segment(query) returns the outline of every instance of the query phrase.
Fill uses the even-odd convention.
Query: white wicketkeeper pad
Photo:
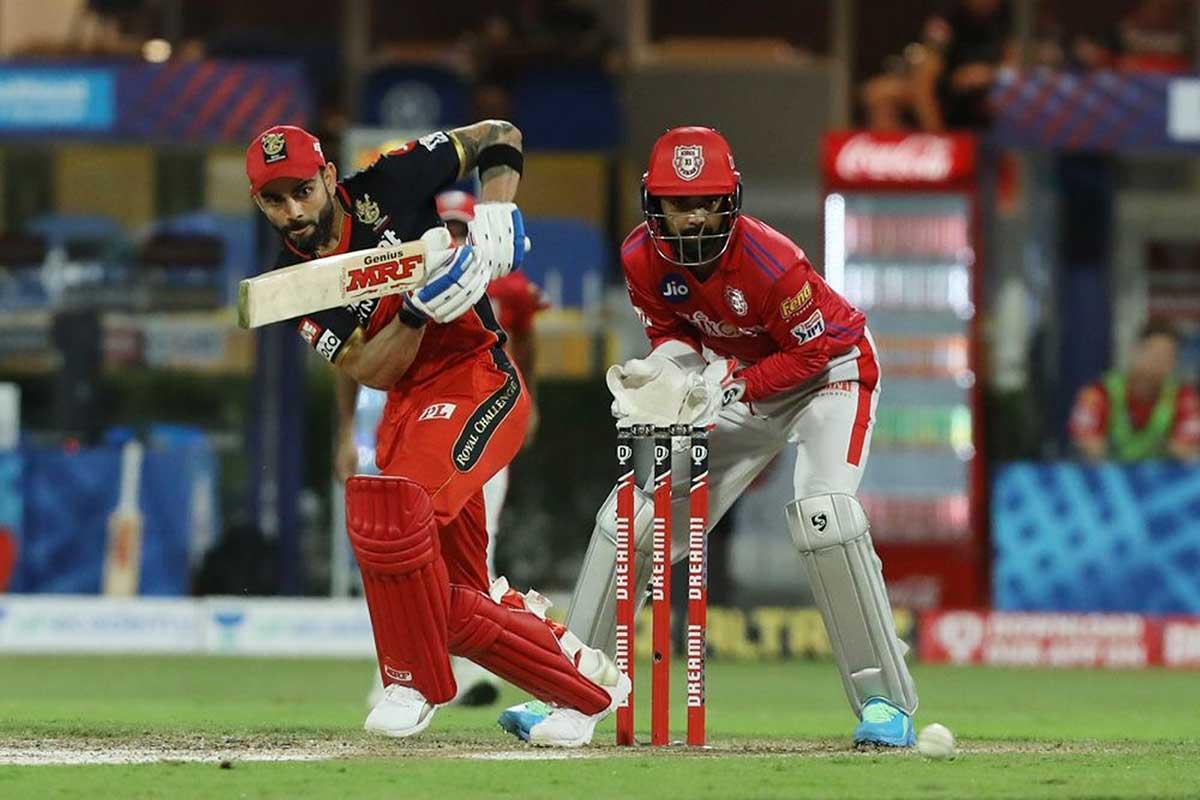
[[[799,550],[840,671],[847,696],[857,716],[868,698],[881,696],[911,714],[917,709],[916,689],[904,659],[909,647],[897,637],[880,561],[873,548],[865,511],[853,495],[832,492],[799,499],[785,507],[792,538]]]

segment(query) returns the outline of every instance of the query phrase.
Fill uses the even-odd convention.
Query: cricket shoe
[[[396,738],[401,738],[419,734],[428,727],[434,715],[437,706],[429,702],[418,690],[399,684],[391,684],[383,689],[382,697],[369,714],[364,724],[365,730]]]
[[[861,721],[854,730],[854,744],[858,746],[869,745],[899,747],[912,747],[915,743],[914,729],[911,716],[894,704],[880,697],[873,697],[868,699],[863,708]]]
[[[555,706],[536,700],[523,703],[505,710],[500,716],[498,722],[503,729],[523,740],[535,745],[553,747],[580,747],[591,743],[597,724],[611,714],[613,710],[627,698],[633,686],[627,676],[617,672],[615,685],[601,685],[611,698],[609,706],[594,715],[587,715],[575,709]]]

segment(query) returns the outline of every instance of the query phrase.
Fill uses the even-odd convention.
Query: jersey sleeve
[[[1176,413],[1171,435],[1171,441],[1178,447],[1186,449],[1192,449],[1200,446],[1200,397],[1195,386],[1189,385],[1180,386],[1176,403]]]
[[[402,146],[379,157],[368,170],[384,177],[402,190],[405,196],[420,199],[425,199],[450,186],[459,178],[463,157],[462,145],[452,133],[438,131],[409,142]]]
[[[690,324],[676,316],[666,305],[657,293],[639,284],[639,275],[632,257],[622,255],[621,261],[632,306],[642,324],[653,349],[665,342],[673,340],[682,342],[702,353],[702,344],[699,334]]]
[[[824,370],[831,358],[822,307],[831,290],[801,255],[774,283],[765,294],[765,307],[761,309],[763,324],[779,351],[740,371],[737,375],[746,382],[745,399],[749,401],[761,400],[786,391],[812,378]]]
[[[347,308],[340,307],[315,312],[300,319],[298,323],[298,331],[301,337],[322,356],[334,364],[351,342],[361,335],[356,315]]]
[[[1080,390],[1075,399],[1068,423],[1068,429],[1071,440],[1076,443],[1107,436],[1108,401],[1106,392],[1099,383],[1092,383]]]

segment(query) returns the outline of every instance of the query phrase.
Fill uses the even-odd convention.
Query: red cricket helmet
[[[672,263],[683,266],[703,265],[720,257],[726,250],[741,207],[741,182],[729,144],[719,132],[709,127],[689,126],[670,129],[657,140],[652,149],[648,168],[642,179],[642,208],[650,236],[658,253]],[[661,202],[661,197],[697,197],[718,198],[707,217],[720,216],[720,226],[715,232],[706,224],[696,233],[683,234],[669,231]]]

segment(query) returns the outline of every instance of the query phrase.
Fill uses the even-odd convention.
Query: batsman
[[[589,741],[595,724],[629,693],[629,682],[608,657],[544,617],[548,602],[535,592],[516,593],[503,578],[489,582],[483,485],[512,459],[524,440],[530,403],[523,378],[504,350],[506,338],[485,295],[488,283],[519,266],[525,247],[521,214],[513,203],[523,165],[520,131],[505,121],[486,121],[450,131],[435,132],[383,155],[368,168],[341,180],[314,135],[294,126],[277,126],[261,133],[247,148],[246,168],[254,201],[281,235],[283,246],[278,268],[342,253],[420,239],[425,245],[426,279],[418,289],[308,314],[297,321],[300,337],[354,382],[389,392],[377,437],[376,460],[381,476],[352,476],[346,483],[347,530],[361,573],[385,692],[364,723],[368,730],[400,738],[422,732],[438,708],[457,694],[450,655],[463,656],[558,708],[559,716],[542,730],[559,745]],[[465,243],[456,244],[437,216],[436,194],[478,167],[482,193]]]
[[[850,707],[860,721],[852,734],[856,745],[912,746],[917,694],[905,660],[907,646],[897,637],[882,573],[863,508],[855,496],[869,455],[873,422],[880,389],[880,367],[864,315],[828,286],[796,244],[758,219],[742,213],[742,186],[728,142],[712,128],[684,127],[668,130],[654,145],[642,183],[643,222],[621,244],[621,261],[629,295],[652,348],[648,356],[611,367],[607,377],[615,417],[656,425],[710,425],[709,531],[781,449],[795,447],[794,498],[783,510],[826,628]],[[583,641],[612,655],[616,629],[616,491],[601,506],[566,622]],[[637,490],[633,537],[637,551],[632,595],[642,601],[651,572],[653,500],[648,491]],[[511,708],[502,714],[501,725],[525,739],[563,711],[535,701]],[[673,470],[673,529],[688,530],[687,468]],[[676,563],[686,555],[686,537],[676,537],[671,557]]]

